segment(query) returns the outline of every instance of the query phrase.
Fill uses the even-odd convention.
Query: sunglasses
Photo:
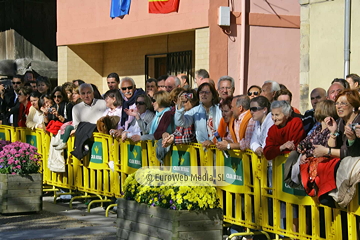
[[[250,111],[255,112],[259,111],[260,110],[265,109],[262,107],[252,107],[251,106]]]
[[[15,85],[17,84],[20,85],[22,83],[20,82],[10,82]]]
[[[54,95],[53,99],[54,98],[58,98],[61,99],[62,97],[62,95]]]
[[[145,102],[141,101],[138,101],[134,103],[137,105],[145,105]]]
[[[124,91],[128,89],[128,90],[132,90],[133,88],[133,86],[128,86],[130,87],[122,87],[121,89]]]
[[[151,98],[152,103],[155,103],[157,101],[153,98]]]
[[[252,96],[253,93],[255,96],[259,95],[259,92],[257,91],[253,91],[255,92],[248,92],[248,96]]]

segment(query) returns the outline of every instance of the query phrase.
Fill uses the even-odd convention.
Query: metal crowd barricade
[[[164,166],[172,166],[172,170],[187,174],[186,166],[203,166],[228,166],[237,171],[234,177],[224,173],[225,177],[234,178],[235,182],[229,186],[217,187],[220,200],[224,209],[224,222],[249,228],[247,232],[238,235],[248,235],[263,231],[275,234],[276,238],[282,235],[287,237],[301,239],[359,239],[360,205],[359,191],[346,209],[332,208],[320,205],[302,191],[293,189],[284,184],[284,166],[287,156],[280,156],[272,161],[272,167],[266,159],[257,157],[252,151],[228,151],[226,158],[223,152],[218,150],[214,147],[204,149],[201,144],[192,144],[188,145],[174,145],[164,161]],[[130,141],[120,142],[108,135],[98,133],[94,133],[94,143],[91,149],[90,156],[80,160],[70,154],[74,145],[74,136],[68,140],[66,152],[66,173],[51,172],[46,165],[50,147],[50,135],[41,130],[33,130],[0,125],[0,140],[27,142],[37,147],[39,152],[43,155],[43,176],[44,184],[50,185],[53,189],[44,189],[44,191],[57,191],[61,188],[72,190],[77,190],[86,193],[82,196],[76,196],[72,198],[70,204],[77,198],[88,198],[96,196],[101,199],[92,201],[88,206],[95,202],[110,202],[109,197],[121,197],[122,188],[127,175],[144,166],[160,166],[160,162],[156,158],[155,141],[147,141],[135,143]],[[115,162],[113,171],[108,165],[109,161]],[[270,169],[272,169],[271,181],[269,181],[268,174]],[[298,222],[294,228],[292,224]]]
[[[234,170],[230,172],[226,171],[222,174],[227,182],[232,183],[231,185],[225,186],[217,186],[219,199],[223,207],[224,221],[231,224],[241,226],[247,228],[240,232],[233,234],[229,237],[264,234],[268,237],[267,233],[263,232],[261,226],[261,205],[260,201],[261,197],[260,192],[260,181],[258,177],[258,158],[253,152],[249,151],[242,152],[238,150],[226,151],[225,152],[217,150],[216,153],[217,166],[224,166],[232,168]]]
[[[16,133],[16,129],[14,127],[5,125],[0,125],[0,140],[4,140],[8,141],[13,142],[17,141]]]
[[[85,193],[84,195],[72,197],[70,204],[76,199],[97,197],[100,200],[93,200],[88,203],[88,210],[89,212],[92,204],[98,202],[102,204],[104,202],[112,202],[107,198],[115,196],[111,188],[114,177],[114,172],[108,167],[109,159],[112,159],[110,149],[113,149],[113,139],[110,135],[98,133],[94,133],[93,136],[94,140],[91,146],[89,145],[90,154],[81,159],[78,159],[72,156],[74,163],[74,176],[76,189]]]
[[[264,230],[278,235],[282,235],[293,238],[306,239],[341,239],[339,232],[335,230],[339,223],[337,209],[333,209],[326,206],[322,206],[316,203],[314,199],[306,195],[305,190],[290,188],[284,181],[284,165],[288,155],[282,155],[272,160],[272,184],[269,184],[268,175],[270,171],[271,167],[269,163],[265,158],[261,158],[261,177],[262,215],[263,217],[261,225]]]

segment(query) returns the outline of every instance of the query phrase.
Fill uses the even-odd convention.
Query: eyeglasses
[[[200,90],[199,95],[206,94],[206,95],[211,93],[209,92],[211,91],[201,91]]]
[[[53,98],[57,98],[61,99],[62,97],[62,95],[54,95]]]
[[[127,87],[122,87],[121,89],[124,91],[128,89],[128,90],[132,90],[133,88],[133,86],[129,86]]]
[[[259,95],[259,92],[257,91],[253,91],[255,92],[248,92],[248,96],[252,96],[254,93],[255,96]]]
[[[221,87],[220,89],[221,91],[226,90],[231,90],[232,87]]]
[[[141,101],[138,101],[134,103],[137,105],[145,105],[145,102]]]
[[[342,102],[336,102],[335,105],[338,106],[348,106],[349,104],[350,103]]]
[[[251,106],[250,111],[255,112],[259,111],[260,110],[265,109],[262,107],[252,107]]]
[[[10,82],[14,85],[16,85],[16,84],[20,85],[22,83],[20,82]]]

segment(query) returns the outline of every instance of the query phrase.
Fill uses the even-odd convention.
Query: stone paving
[[[115,227],[116,215],[111,213],[109,217],[105,217],[105,210],[101,207],[92,208],[90,213],[87,212],[87,207],[85,204],[75,201],[71,210],[68,203],[61,203],[53,204],[53,197],[43,197],[43,211],[36,213],[23,214],[5,215],[0,215],[0,239],[4,240],[41,239],[116,239],[116,229]]]

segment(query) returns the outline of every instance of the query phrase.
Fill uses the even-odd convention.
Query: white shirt
[[[271,112],[269,112],[265,118],[263,123],[261,125],[259,121],[256,121],[255,125],[255,129],[254,129],[250,144],[250,148],[253,152],[254,151],[259,147],[264,148],[266,144],[266,140],[269,128],[274,124],[274,123],[271,117]]]

